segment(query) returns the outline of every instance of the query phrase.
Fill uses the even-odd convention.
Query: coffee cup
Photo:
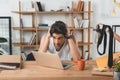
[[[85,66],[85,60],[83,59],[81,59],[77,61],[78,70],[84,70]]]

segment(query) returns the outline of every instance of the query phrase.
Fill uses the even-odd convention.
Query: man
[[[120,36],[115,32],[113,32],[113,35],[114,39],[120,42]],[[106,32],[109,33],[109,29],[107,27]]]
[[[116,40],[120,42],[120,36],[116,33],[114,31],[114,37]]]
[[[45,52],[54,53],[58,54],[61,59],[64,60],[69,60],[73,59],[71,60],[76,61],[79,59],[80,59],[80,53],[78,48],[76,44],[75,37],[71,34],[70,33],[70,32],[67,28],[67,26],[64,22],[60,21],[56,21],[51,27],[48,31],[48,33],[41,38],[41,41],[39,51]]]

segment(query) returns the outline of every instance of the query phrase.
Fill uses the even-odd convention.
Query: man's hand
[[[66,35],[65,38],[68,39],[73,38],[73,32],[72,31]]]
[[[67,35],[64,36],[66,37],[64,38],[69,39],[73,37],[73,32],[69,29],[67,24],[66,23]]]
[[[105,32],[108,33],[109,33],[109,28],[106,28]]]

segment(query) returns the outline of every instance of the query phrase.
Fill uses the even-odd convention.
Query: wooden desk
[[[87,64],[85,68],[85,70],[81,71],[80,72],[77,68],[77,65],[76,64],[74,65],[70,68],[66,70],[53,69],[51,68],[42,67],[36,64],[37,63],[33,61],[31,62],[30,60],[29,62],[25,62],[23,63],[24,67],[23,65],[24,68],[20,70],[21,69],[17,70],[4,70],[0,71],[0,80],[113,80],[113,77],[101,76],[94,76],[91,74],[92,66],[93,65],[96,63],[92,61],[87,62],[86,64]]]

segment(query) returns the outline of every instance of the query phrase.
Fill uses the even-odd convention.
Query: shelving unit
[[[19,30],[20,32],[20,42],[14,43],[13,43],[15,46],[19,46],[20,47],[20,51],[23,52],[23,48],[28,47],[35,47],[37,49],[39,48],[38,39],[38,32],[41,31],[46,31],[49,29],[45,28],[38,28],[37,25],[38,25],[37,16],[43,14],[47,15],[48,14],[60,14],[58,15],[63,14],[71,14],[71,27],[69,27],[71,30],[76,31],[80,31],[82,35],[82,37],[81,35],[82,41],[80,42],[78,42],[78,46],[81,47],[82,59],[84,56],[84,46],[87,46],[88,52],[88,60],[90,57],[90,46],[92,43],[90,41],[90,29],[92,29],[92,27],[90,27],[90,25],[91,13],[94,11],[91,11],[91,3],[92,2],[88,1],[88,11],[82,11],[78,12],[74,11],[74,3],[72,0],[72,10],[70,11],[62,11],[58,12],[54,11],[41,11],[43,12],[35,11],[21,11],[21,2],[19,2],[19,11],[11,11],[14,13],[19,14],[19,20],[20,20],[22,15],[31,15],[32,17],[32,23],[31,27],[21,27],[20,24],[17,28],[17,26],[12,28],[15,30]],[[89,20],[88,24],[88,28],[75,28],[74,23],[74,15],[76,14],[82,16],[82,20],[83,20],[86,13],[88,16],[88,22]],[[24,30],[24,32],[27,31],[36,32],[36,44],[34,45],[29,45],[28,43],[24,43],[22,40],[22,36]],[[88,36],[88,42],[84,42],[84,38],[85,30],[87,30]]]

